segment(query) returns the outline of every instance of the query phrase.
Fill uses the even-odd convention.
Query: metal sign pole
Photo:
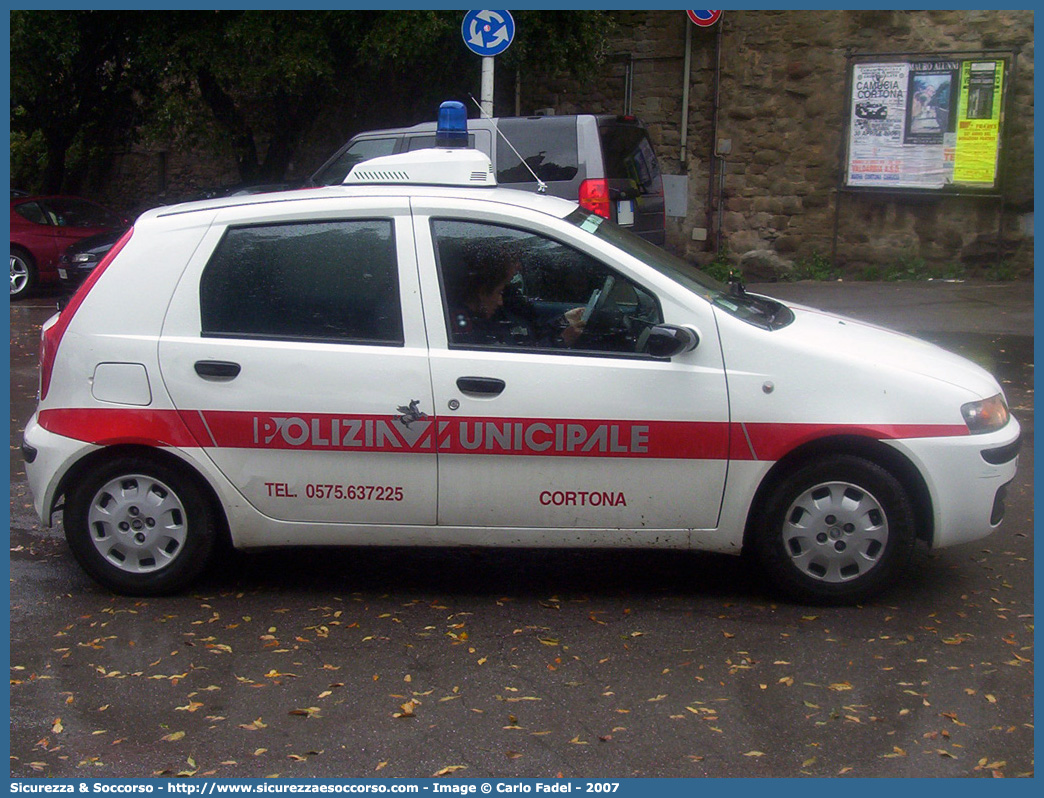
[[[494,64],[495,58],[491,56],[484,56],[482,59],[481,86],[480,97],[483,114],[489,117],[493,117],[494,75]]]

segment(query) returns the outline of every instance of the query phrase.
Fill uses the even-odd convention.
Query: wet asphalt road
[[[814,608],[780,603],[736,557],[668,552],[561,552],[358,549],[341,551],[305,550],[234,556],[185,596],[146,600],[112,597],[82,575],[68,553],[60,528],[45,530],[32,511],[17,443],[34,403],[39,326],[50,313],[51,300],[31,300],[11,308],[11,777],[429,777],[955,776],[1025,776],[1033,773],[1033,284],[830,284],[765,285],[765,292],[919,334],[983,363],[1001,379],[1026,435],[1005,525],[985,541],[922,556],[901,585],[878,601],[856,608]]]

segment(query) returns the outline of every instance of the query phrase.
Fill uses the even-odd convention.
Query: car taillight
[[[587,179],[582,182],[579,189],[579,202],[580,206],[594,213],[607,219],[611,219],[611,212],[608,182],[604,179]]]
[[[44,330],[41,336],[40,365],[40,401],[46,398],[49,388],[56,355],[60,342],[74,315],[86,296],[108,266],[115,258],[134,232],[131,226],[109,251],[83,282],[65,307],[59,314],[54,324]]]

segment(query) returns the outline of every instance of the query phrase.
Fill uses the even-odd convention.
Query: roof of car
[[[606,119],[625,119],[615,114],[548,114],[542,115],[511,117],[479,118],[467,119],[469,131],[477,129],[491,130],[494,125],[502,121],[531,120],[570,122],[582,118],[592,118],[600,122]],[[369,130],[358,133],[350,139],[406,134],[411,133],[434,133],[438,123],[434,121],[428,121],[409,126]],[[633,122],[638,122],[637,118],[626,117]]]
[[[67,195],[50,194],[46,195],[24,195],[11,198],[12,205],[19,204],[23,204],[28,202],[44,200],[71,200],[85,202],[105,208],[106,206],[97,201],[74,195]]]
[[[274,206],[294,202],[316,202],[333,200],[338,198],[381,197],[423,197],[478,200],[527,208],[562,218],[576,208],[576,203],[535,192],[503,187],[486,187],[468,188],[411,184],[405,185],[366,185],[335,185],[309,189],[301,189],[262,194],[246,195],[198,201],[159,207],[145,212],[139,219],[156,218],[245,206]]]

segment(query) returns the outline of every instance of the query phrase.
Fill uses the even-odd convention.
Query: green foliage
[[[888,268],[885,272],[883,277],[884,281],[919,281],[928,279],[933,276],[925,260],[918,255],[908,253],[901,256],[898,263]]]
[[[788,275],[787,279],[795,281],[802,280],[812,280],[825,281],[838,279],[841,273],[831,260],[817,252],[813,252],[810,256],[798,259],[795,263],[792,272]]]
[[[615,19],[605,12],[591,11],[512,11],[516,24],[516,37],[509,49],[498,59],[498,66],[502,57],[505,68],[513,72],[517,69],[547,73],[562,70],[580,79],[591,76],[604,62],[609,53],[609,38],[616,29]]]
[[[957,263],[950,263],[934,269],[932,279],[943,280],[962,280],[967,278],[967,269],[963,264]]]
[[[85,155],[101,148],[126,146],[139,133],[154,142],[208,145],[233,157],[243,180],[281,180],[302,140],[325,110],[337,105],[350,126],[346,135],[367,128],[409,124],[433,118],[442,99],[463,100],[479,92],[480,60],[465,47],[460,34],[462,11],[249,11],[11,11],[11,126],[29,140],[39,130],[46,154],[39,180],[57,191],[66,179],[66,163],[88,169],[89,160],[69,161],[72,148]],[[509,77],[517,70],[567,71],[581,77],[597,67],[605,57],[614,20],[607,12],[516,11],[516,39],[496,64]],[[513,94],[513,79],[499,81],[501,103]]]
[[[726,284],[735,270],[729,260],[727,248],[723,247],[715,256],[713,260],[701,267],[701,271],[715,279]]]
[[[66,154],[75,142],[86,149],[99,145],[121,147],[132,141],[141,116],[142,99],[154,96],[151,72],[141,68],[137,56],[145,15],[125,12],[57,11],[15,11],[10,12],[11,98],[11,130],[24,136],[24,141],[38,141],[47,155],[33,175],[24,173],[19,177],[45,191],[76,190],[79,176],[66,174]],[[22,160],[21,167],[29,169],[29,160]]]
[[[915,281],[938,280],[962,280],[968,278],[968,269],[961,263],[949,263],[939,266],[930,266],[922,257],[908,253],[901,256],[896,263],[886,266],[873,265],[865,267],[860,274],[860,279],[868,281]]]
[[[1013,281],[1017,279],[1019,275],[1018,269],[1007,261],[991,264],[984,269],[983,274],[984,279],[992,281],[1004,282]]]
[[[46,150],[41,131],[35,131],[29,135],[23,132],[12,131],[10,135],[10,176],[11,186],[34,193],[42,192],[41,179],[47,159]]]

